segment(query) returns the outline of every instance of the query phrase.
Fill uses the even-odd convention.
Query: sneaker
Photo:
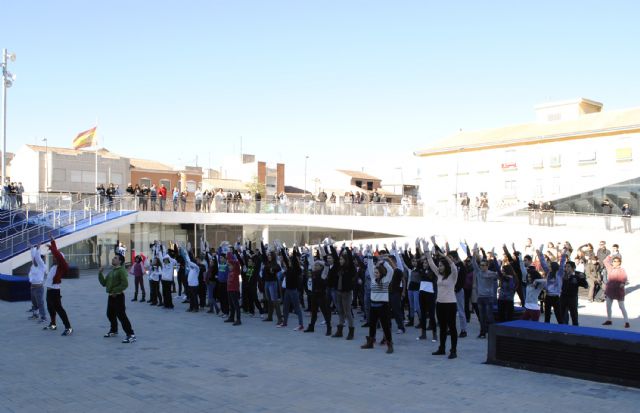
[[[405,333],[405,329],[398,329],[396,332],[396,334],[403,334]]]
[[[122,339],[122,343],[127,344],[136,342],[136,338],[135,335],[130,335],[132,336],[127,336],[123,341]]]
[[[36,314],[31,315],[33,316],[28,317],[29,320],[35,320],[39,318],[40,317]]]
[[[234,319],[228,318],[224,320],[224,323],[233,323],[234,321]]]
[[[38,323],[41,323],[39,324],[47,322],[47,319],[45,318],[43,318],[39,320]]]
[[[237,320],[238,321],[233,322],[232,326],[238,326],[242,324],[241,321]]]
[[[630,328],[630,324],[631,323],[627,322],[624,324],[624,328]]]
[[[298,326],[292,330],[296,331],[303,331],[304,329],[303,325],[300,325]]]
[[[118,335],[118,333],[116,332],[109,332],[107,333],[102,337],[107,338],[114,337]]]
[[[608,320],[604,322],[601,324],[604,326],[612,325],[612,321],[610,320]]]
[[[278,323],[276,327],[279,328],[283,328],[287,327],[287,324],[283,323]]]
[[[72,334],[73,333],[73,329],[72,328],[68,328],[66,329],[65,329],[61,335],[64,336],[68,336]]]
[[[459,334],[459,336],[457,337],[462,338],[467,337],[467,332],[464,330],[462,330]]]
[[[50,324],[49,325],[44,327],[43,330],[56,330],[58,326]]]

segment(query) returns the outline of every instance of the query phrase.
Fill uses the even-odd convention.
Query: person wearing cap
[[[118,334],[118,319],[127,337],[121,342],[126,344],[135,342],[136,338],[130,322],[126,314],[124,292],[128,286],[127,272],[123,266],[125,259],[123,255],[115,254],[111,261],[112,268],[105,278],[103,274],[105,268],[100,268],[98,278],[101,285],[104,286],[108,295],[107,316],[110,322],[110,330],[103,336],[106,338],[113,337]]]

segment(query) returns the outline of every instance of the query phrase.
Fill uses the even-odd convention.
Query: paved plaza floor
[[[296,323],[294,314],[287,329],[276,329],[275,324],[261,322],[259,318],[243,317],[243,326],[233,327],[212,314],[185,312],[186,305],[178,303],[173,311],[127,301],[127,310],[139,341],[133,344],[120,344],[122,337],[106,339],[101,336],[109,329],[105,314],[107,297],[94,272],[84,272],[80,279],[62,281],[62,299],[75,331],[71,337],[61,337],[61,322],[58,331],[42,331],[42,325],[27,319],[28,303],[0,302],[2,356],[0,360],[0,412],[98,412],[105,411],[176,412],[417,412],[433,411],[480,412],[555,410],[559,412],[585,409],[616,412],[636,412],[640,401],[640,389],[630,388],[494,366],[485,365],[487,341],[475,338],[478,332],[478,320],[472,319],[468,338],[459,339],[458,360],[430,355],[438,345],[429,341],[416,341],[418,330],[411,327],[405,335],[394,335],[396,353],[387,356],[382,346],[367,351],[359,349],[366,334],[365,329],[357,328],[355,341],[325,337],[321,325],[313,335],[292,331]],[[582,325],[599,326],[604,317],[587,316],[581,318]],[[633,319],[632,328],[639,332],[640,319]],[[613,328],[622,328],[621,320],[616,317]]]

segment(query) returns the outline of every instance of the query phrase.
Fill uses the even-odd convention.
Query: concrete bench
[[[0,299],[11,302],[20,301],[31,301],[30,288],[30,284],[28,277],[0,274]]]
[[[544,323],[521,320],[491,325],[489,333],[487,363],[509,367],[529,370],[628,386],[640,387],[640,333],[626,331]]]

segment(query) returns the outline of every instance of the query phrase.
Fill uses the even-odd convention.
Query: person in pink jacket
[[[625,290],[625,286],[628,281],[627,273],[621,265],[621,257],[608,255],[603,262],[607,270],[608,278],[605,289],[606,301],[607,319],[602,325],[612,325],[612,306],[613,300],[617,300],[625,322],[624,327],[629,328],[630,326],[626,309],[624,304]]]

